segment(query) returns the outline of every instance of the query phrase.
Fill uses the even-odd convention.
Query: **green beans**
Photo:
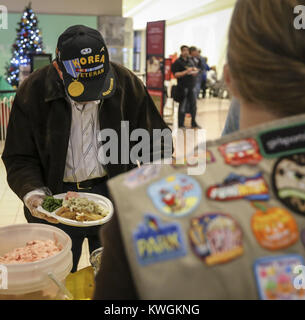
[[[62,207],[62,204],[63,200],[61,199],[55,199],[55,198],[51,196],[47,196],[44,200],[43,205],[42,203],[42,208],[49,212],[52,212],[61,207]]]

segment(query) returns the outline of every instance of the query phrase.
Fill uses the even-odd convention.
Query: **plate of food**
[[[79,227],[87,227],[101,225],[109,221],[113,214],[113,206],[111,201],[107,198],[101,195],[81,192],[69,192],[51,196],[47,196],[41,206],[37,208],[38,211],[56,219],[63,224]]]

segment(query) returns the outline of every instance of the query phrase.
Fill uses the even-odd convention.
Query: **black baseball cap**
[[[62,33],[58,39],[56,54],[58,63],[63,75],[63,79],[67,94],[74,100],[79,102],[99,100],[111,97],[115,93],[116,83],[112,67],[109,61],[109,54],[104,40],[100,32],[96,30],[83,25],[76,25],[70,27]]]

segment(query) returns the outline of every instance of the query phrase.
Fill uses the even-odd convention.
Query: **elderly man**
[[[128,122],[130,131],[139,128],[147,130],[151,138],[153,129],[166,129],[167,127],[157,110],[143,83],[129,70],[115,63],[110,62],[107,47],[99,31],[80,25],[69,27],[59,38],[56,53],[56,60],[51,64],[33,73],[18,89],[12,108],[5,147],[2,158],[7,170],[7,179],[10,187],[25,204],[25,216],[29,223],[54,223],[59,222],[38,212],[37,207],[41,205],[46,195],[63,193],[69,191],[90,192],[108,196],[106,180],[129,170],[135,166],[129,161],[114,164],[110,163],[103,165],[100,160],[99,153],[103,143],[98,140],[99,131],[106,128],[113,129],[119,136],[117,150],[122,150],[124,143],[120,140],[122,128],[121,121]],[[88,237],[90,252],[101,246],[98,235],[98,227],[77,228],[61,224],[56,225],[72,237],[73,267],[72,271],[76,271],[82,248],[83,240]],[[130,143],[128,153],[134,144]]]

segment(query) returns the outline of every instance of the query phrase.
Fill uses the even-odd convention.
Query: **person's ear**
[[[224,80],[232,96],[234,96],[239,99],[240,95],[235,85],[234,84],[234,79],[232,77],[229,66],[228,64],[225,64],[224,69]]]
[[[60,69],[56,60],[54,60],[53,63],[53,65],[57,71],[59,76],[62,81],[63,79],[63,75],[61,70]]]

